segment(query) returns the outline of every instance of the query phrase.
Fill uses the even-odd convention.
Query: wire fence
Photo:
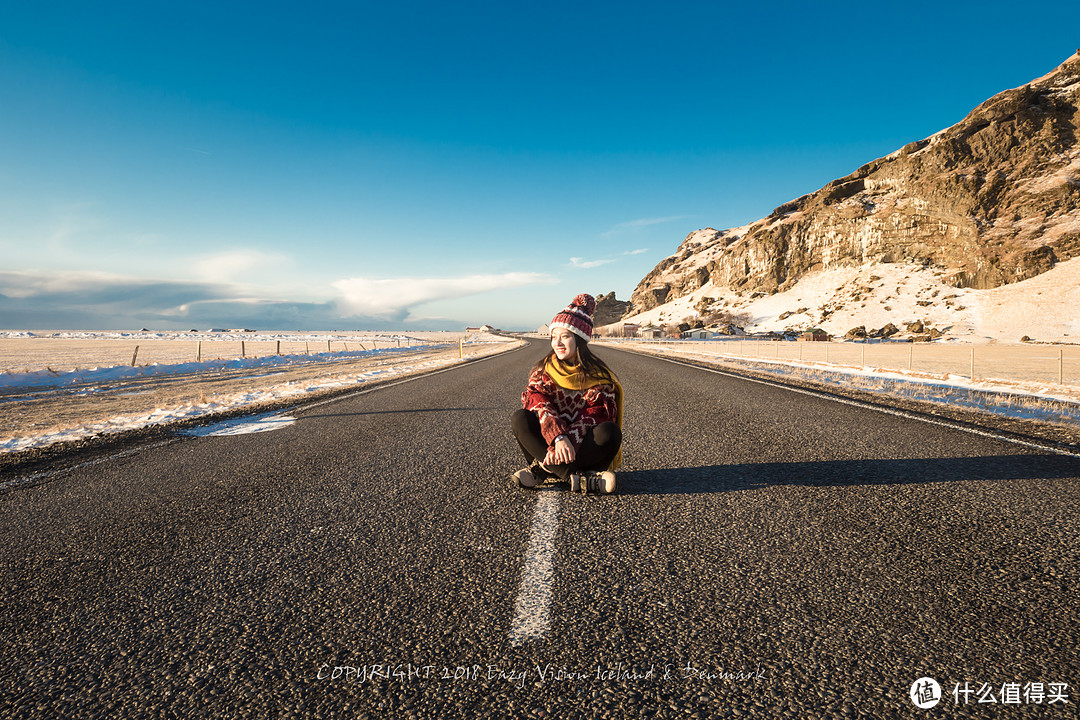
[[[210,340],[147,339],[137,338],[47,338],[0,338],[0,372],[28,372],[47,369],[61,372],[127,365],[177,364],[241,358],[259,358],[277,355],[290,356],[345,353],[434,345],[438,343],[406,337],[394,338],[366,337],[344,340],[236,340],[232,339]]]
[[[1080,346],[1040,344],[1023,345],[939,343],[867,342],[797,342],[748,338],[726,338],[709,340],[688,340],[604,339],[614,344],[633,343],[661,346],[711,355],[835,365],[868,369],[957,376],[975,379],[998,379],[1080,386]]]

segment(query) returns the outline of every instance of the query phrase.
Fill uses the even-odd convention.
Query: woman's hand
[[[548,449],[544,462],[545,465],[563,465],[572,463],[576,456],[576,452],[572,444],[568,438],[561,437],[556,439],[552,447]]]

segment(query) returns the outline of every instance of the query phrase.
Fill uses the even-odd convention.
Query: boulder
[[[865,326],[859,326],[849,330],[844,337],[850,340],[859,339],[865,339],[867,336],[867,332]]]

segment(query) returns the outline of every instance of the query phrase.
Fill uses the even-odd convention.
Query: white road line
[[[778,388],[835,402],[861,408],[961,431],[971,434],[995,439],[1026,447],[1072,457],[1080,457],[1080,453],[1074,452],[1066,449],[1024,440],[986,430],[979,429],[946,420],[933,419],[915,414],[866,402],[839,397],[828,393],[815,391],[770,381],[744,376],[648,353],[638,353],[646,354],[671,363],[697,369],[732,378]]]
[[[521,584],[509,636],[512,646],[520,646],[530,640],[541,639],[547,634],[550,624],[553,572],[553,562],[558,530],[558,511],[562,494],[554,491],[541,491],[538,495],[522,576]]]

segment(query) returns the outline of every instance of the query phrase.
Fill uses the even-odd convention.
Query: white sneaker
[[[598,472],[590,471],[588,472],[571,474],[570,479],[571,492],[579,492],[583,494],[594,493],[609,494],[615,491],[615,474],[610,471]]]
[[[541,478],[536,475],[528,468],[524,468],[512,474],[514,478],[521,487],[531,489],[537,487],[541,482]]]

